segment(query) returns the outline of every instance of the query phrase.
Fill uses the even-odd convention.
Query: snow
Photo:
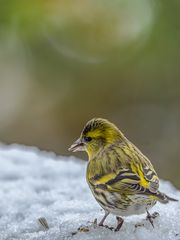
[[[154,220],[155,229],[153,229],[149,222],[145,219],[146,215],[133,216],[126,218],[124,224],[119,232],[113,232],[103,227],[96,227],[91,222],[96,218],[100,220],[104,213],[94,199],[89,189],[85,179],[85,171],[87,163],[74,157],[69,157],[57,156],[53,153],[38,150],[37,148],[14,145],[8,146],[0,145],[0,197],[1,201],[0,208],[0,240],[67,240],[91,240],[101,239],[106,240],[120,239],[137,240],[153,239],[158,240],[172,240],[180,239],[180,223],[179,219],[180,213],[180,206],[179,202],[172,202],[166,205],[158,203],[150,212],[156,211],[161,215]],[[169,182],[161,181],[161,190],[173,197],[180,199],[180,191],[176,190]],[[106,223],[111,226],[115,226],[116,222],[115,217],[111,215],[107,219]],[[38,221],[39,218],[45,218],[50,229],[45,229]],[[82,225],[89,226],[89,232],[77,232],[77,229]],[[134,224],[141,224],[136,228]]]

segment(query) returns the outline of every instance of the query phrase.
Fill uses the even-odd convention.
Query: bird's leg
[[[153,220],[154,219],[158,216],[159,216],[159,213],[157,212],[155,212],[151,215],[147,209],[146,212],[147,210],[147,215],[146,220],[148,220],[151,224],[154,229],[154,225]]]
[[[98,225],[101,226],[102,226],[111,230],[113,230],[113,227],[109,227],[108,225],[104,225],[104,222],[107,217],[109,214],[109,212],[107,211],[105,211],[105,215],[104,216]]]
[[[124,220],[120,217],[117,216],[116,218],[117,220],[117,226],[114,231],[119,231],[123,224]]]
[[[109,212],[107,211],[105,211],[105,215],[104,216],[98,225],[101,226],[103,226],[103,224],[105,220],[109,214]]]

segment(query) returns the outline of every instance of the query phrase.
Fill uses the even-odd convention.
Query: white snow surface
[[[180,239],[180,202],[174,202],[164,205],[159,203],[150,210],[152,214],[155,210],[161,215],[154,220],[154,229],[146,219],[146,215],[132,216],[125,218],[124,224],[119,232],[114,232],[103,227],[94,227],[91,222],[96,218],[100,220],[104,213],[92,195],[86,182],[85,178],[86,164],[88,163],[74,157],[69,157],[57,156],[53,153],[38,150],[37,148],[14,145],[8,146],[0,145],[0,240],[67,240],[91,240],[101,239],[106,240],[123,239],[134,240],[176,240]],[[176,190],[169,182],[161,181],[161,190],[166,193],[175,198],[180,199],[180,191]],[[45,230],[38,223],[37,219],[41,217],[45,217],[49,225],[49,229]],[[72,235],[81,225],[89,226],[89,232],[82,232]],[[106,223],[110,226],[116,226],[116,221],[113,215],[107,217]],[[136,223],[143,225],[135,228]]]

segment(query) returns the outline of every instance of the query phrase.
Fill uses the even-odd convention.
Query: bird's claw
[[[107,228],[108,229],[112,231],[115,229],[113,227],[109,227],[108,225],[99,224],[98,226]]]
[[[154,229],[154,225],[153,220],[154,219],[159,216],[159,213],[157,212],[152,213],[154,214],[150,214],[147,210],[147,215],[146,220],[148,220],[151,224]]]
[[[112,227],[107,226],[109,225],[104,225],[104,227],[112,231],[115,229]]]

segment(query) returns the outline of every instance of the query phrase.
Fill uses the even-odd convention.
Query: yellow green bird
[[[159,180],[157,174],[148,158],[133,144],[129,141],[119,129],[112,123],[105,119],[99,118],[94,118],[86,124],[78,140],[73,143],[69,150],[74,151],[86,151],[89,158],[86,175],[87,182],[96,200],[105,211],[105,215],[98,225],[103,226],[105,220],[109,213],[114,214],[116,217],[118,222],[115,231],[119,230],[123,224],[123,220],[122,216],[126,216],[147,213],[147,217],[153,226],[152,215],[147,211],[158,202],[167,203],[170,201],[177,201],[177,200],[169,197],[165,194],[159,191]]]

